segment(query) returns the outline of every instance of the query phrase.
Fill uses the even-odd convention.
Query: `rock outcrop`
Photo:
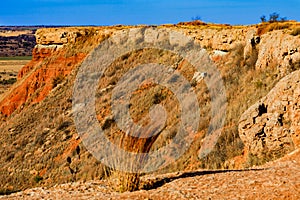
[[[203,29],[191,29],[183,30],[184,33],[194,38],[205,48],[209,50],[219,50],[225,52],[230,51],[240,45],[243,49],[244,55],[243,55],[245,62],[256,67],[254,69],[278,68],[279,72],[282,77],[294,70],[292,66],[300,60],[300,42],[299,37],[288,34],[286,30],[276,30],[268,32],[262,35],[258,35],[258,28],[253,26],[236,29],[230,26],[225,26],[222,28],[210,28],[210,27]]]
[[[299,37],[291,36],[293,35],[287,34],[281,30],[277,30],[275,31],[269,32],[261,36],[261,40],[257,47],[259,50],[258,56],[256,64],[256,69],[271,67],[278,67],[280,72],[280,73],[284,74],[289,69],[292,64],[300,60],[300,42]]]
[[[227,52],[234,48],[236,45],[241,44],[245,45],[248,41],[250,41],[254,34],[256,30],[255,28],[251,27],[246,27],[242,29],[236,29],[230,26],[227,26],[218,28],[211,27],[213,28],[197,29],[188,30],[183,29],[182,31],[186,34],[192,37],[199,42],[202,46],[203,47],[209,50],[218,50]]]
[[[90,34],[90,30],[86,29],[74,28],[66,28],[68,29],[60,28],[53,28],[51,32],[50,32],[46,29],[41,29],[37,30],[36,35],[36,40],[37,44],[44,45],[62,45],[67,44],[74,43],[82,38],[87,36]]]
[[[0,187],[10,191],[22,190],[34,186],[50,186],[75,180],[82,181],[105,177],[106,168],[88,152],[77,133],[72,112],[72,100],[74,81],[81,64],[90,52],[112,33],[129,27],[78,27],[43,29],[36,32],[37,44],[33,51],[33,59],[18,73],[18,81],[0,98],[0,112],[2,113],[0,127],[0,166],[2,170],[0,174]],[[194,78],[193,88],[197,91],[201,110],[201,124],[190,149],[178,162],[165,171],[175,171],[179,168],[190,169],[223,167],[221,162],[242,154],[243,144],[237,133],[237,127],[239,116],[251,105],[267,93],[282,76],[277,76],[277,70],[269,70],[272,59],[277,53],[273,55],[275,46],[266,38],[270,37],[277,44],[285,43],[281,38],[288,38],[289,42],[297,44],[298,36],[292,36],[282,30],[275,31],[257,36],[257,26],[236,27],[221,25],[203,25],[191,27],[187,25],[165,26],[176,31],[181,31],[197,40],[207,51],[224,77],[224,83],[228,90],[228,113],[229,123],[225,124],[219,143],[215,146],[216,151],[199,161],[198,152],[202,144],[210,118],[211,107],[209,102],[212,100],[205,84],[205,77],[211,75],[204,71],[198,72],[185,61],[170,53],[150,50],[133,52],[118,58],[107,70],[99,83],[100,87],[96,94],[96,111],[99,124],[104,126],[108,125],[114,129],[108,129],[111,140],[120,139],[116,124],[105,124],[111,113],[111,92],[120,79],[127,70],[141,63],[154,63],[158,62],[170,66],[174,65],[190,81]],[[299,143],[299,72],[295,72],[283,80],[271,91],[269,95],[253,106],[242,117],[240,123],[240,136],[245,143],[247,151],[258,156],[275,153],[283,154],[295,148]],[[134,120],[144,119],[153,104],[161,103],[168,106],[170,112],[177,111],[168,120],[168,125],[158,138],[159,143],[155,144],[153,150],[169,143],[177,133],[176,125],[180,110],[175,97],[164,88],[157,87],[147,80],[134,94],[130,100],[130,111]],[[291,44],[292,49],[281,48],[278,54],[286,56],[278,58],[275,67],[288,69],[279,71],[286,75],[292,65],[299,61],[296,56],[299,50]],[[252,77],[253,74],[257,75],[260,73],[269,79],[276,75],[276,80],[263,82],[265,77]],[[233,145],[223,151],[223,146]],[[271,60],[267,62],[263,61],[269,56]],[[281,64],[288,61],[288,66]],[[76,151],[80,146],[80,154]],[[257,94],[258,89],[263,92]]]
[[[0,113],[7,116],[13,112],[28,100],[37,89],[42,90],[34,102],[39,102],[47,95],[52,88],[51,81],[60,76],[65,76],[69,74],[75,66],[83,61],[87,54],[91,51],[93,46],[97,46],[103,37],[110,34],[120,28],[116,27],[80,28],[68,27],[70,28],[62,28],[40,29],[36,31],[36,46],[33,50],[33,58],[31,62],[25,66],[19,73],[18,78],[23,78],[25,74],[32,73],[28,79],[20,81],[17,87],[9,94],[0,101]],[[289,73],[291,66],[300,60],[300,41],[297,37],[287,34],[281,30],[269,32],[259,37],[257,35],[257,28],[252,26],[241,28],[236,28],[231,26],[219,25],[217,27],[202,25],[206,28],[195,29],[191,29],[183,27],[176,27],[176,31],[181,31],[197,40],[203,47],[214,52],[220,52],[224,55],[241,44],[244,54],[243,56],[245,60],[251,58],[253,63],[258,69],[270,67],[273,63],[274,67],[278,67],[283,74]],[[212,53],[212,59],[217,61],[220,53]],[[94,40],[91,46],[87,40]],[[50,56],[54,59],[49,60]]]
[[[300,105],[299,101],[300,97],[300,71],[298,70],[285,77],[272,89],[268,95],[252,106],[241,116],[239,126],[239,134],[245,145],[246,152],[259,157],[270,156],[278,157],[292,150],[300,145]]]
[[[26,79],[22,80],[13,90],[9,95],[8,95],[1,101],[0,112],[4,115],[8,116],[21,106],[26,103],[34,103],[39,102],[45,98],[54,86],[53,81],[59,77],[67,76],[78,63],[82,62],[86,55],[87,54],[79,53],[74,55],[67,58],[65,58],[63,54],[59,54],[62,52],[55,52],[56,56],[57,56],[55,60],[48,64],[44,63],[42,59],[47,56],[53,56],[55,50],[53,49],[42,48],[42,49],[38,48],[34,49],[33,60],[22,69],[17,77],[21,78],[27,75]],[[35,94],[37,94],[32,98],[31,97]],[[32,71],[33,69],[32,73],[28,73]]]
[[[60,28],[62,29],[53,28],[51,29],[39,29],[36,33],[37,44],[33,50],[33,60],[21,69],[18,75],[19,82],[15,86],[2,100],[0,98],[0,113],[5,116],[9,116],[17,109],[26,103],[30,104],[39,102],[43,100],[55,86],[57,81],[61,81],[65,77],[70,74],[72,70],[82,62],[92,48],[98,44],[101,39],[105,37],[103,33],[99,30],[90,28]],[[90,43],[88,47],[83,47],[86,43]],[[90,41],[90,40],[94,40],[94,44]],[[75,44],[79,46],[74,46]]]

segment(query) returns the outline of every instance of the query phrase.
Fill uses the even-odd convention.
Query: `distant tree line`
[[[275,22],[279,22],[279,21],[283,22],[287,21],[287,18],[285,17],[280,17],[280,15],[278,13],[274,12],[270,14],[269,17],[268,22],[272,23]],[[260,17],[261,22],[267,22],[266,16],[264,15]]]

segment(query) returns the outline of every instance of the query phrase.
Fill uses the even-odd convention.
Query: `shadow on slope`
[[[164,185],[173,181],[183,178],[193,177],[206,175],[224,173],[239,172],[258,171],[265,170],[268,168],[263,168],[259,169],[250,169],[232,170],[216,170],[198,171],[185,172],[169,177],[161,178],[157,178],[154,180],[148,180],[143,184],[142,184],[140,189],[145,190],[151,190],[156,189],[163,186]]]

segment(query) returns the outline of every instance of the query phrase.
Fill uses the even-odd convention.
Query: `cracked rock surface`
[[[268,95],[263,98],[252,106],[241,116],[239,126],[239,134],[245,145],[246,150],[253,155],[260,157],[267,154],[284,154],[293,150],[297,146],[299,146],[300,135],[300,71],[298,70],[285,77],[270,91]]]

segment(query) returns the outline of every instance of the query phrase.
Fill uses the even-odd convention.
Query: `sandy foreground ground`
[[[156,184],[149,190],[142,190],[134,192],[117,193],[112,190],[108,181],[99,181],[79,182],[69,183],[48,188],[36,188],[27,190],[9,195],[0,197],[0,199],[56,199],[149,199],[227,199],[288,199],[295,200],[300,199],[300,151],[298,150],[277,161],[268,163],[266,165],[246,170],[220,170],[213,171],[201,170],[197,171],[168,174],[157,176],[142,177],[144,179],[155,180]]]

